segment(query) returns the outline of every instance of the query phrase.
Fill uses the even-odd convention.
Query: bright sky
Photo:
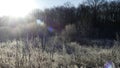
[[[31,11],[36,8],[38,8],[44,10],[46,8],[50,8],[56,6],[65,5],[63,4],[67,2],[71,2],[71,4],[74,4],[76,6],[84,0],[0,0],[0,16],[7,16],[20,17],[24,17]]]
[[[37,5],[38,3],[39,8],[43,9],[46,8],[50,8],[56,6],[64,5],[64,3],[68,2],[72,2],[70,3],[76,6],[77,6],[84,1],[82,0],[36,0]]]
[[[24,16],[32,10],[32,9],[37,8],[37,5],[35,1],[33,0],[0,0],[0,16],[7,16],[20,17]]]

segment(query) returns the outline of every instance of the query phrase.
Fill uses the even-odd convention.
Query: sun
[[[19,17],[24,17],[34,9],[37,8],[37,4],[36,4],[35,0],[0,0],[0,16],[6,16]]]

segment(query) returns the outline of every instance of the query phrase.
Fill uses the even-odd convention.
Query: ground
[[[50,48],[48,52],[47,49],[47,45],[45,50],[43,50],[41,46],[41,42],[39,42],[34,40],[28,41],[18,40],[20,41],[12,40],[14,41],[10,41],[2,42],[0,44],[0,64],[1,68],[80,68],[84,67],[87,68],[104,68],[104,64],[109,61],[111,61],[115,63],[116,68],[118,68],[120,64],[120,45],[119,47],[116,43],[112,48],[109,48],[97,47],[97,45],[93,46],[86,46],[80,45],[75,42],[67,43],[63,46],[68,46],[72,48],[73,49],[67,49],[69,48],[65,47],[61,50],[56,50],[53,52]],[[68,50],[73,50],[69,55]],[[35,46],[37,45],[40,47],[37,47]],[[35,45],[35,41],[37,43]],[[50,47],[52,48],[52,46]]]

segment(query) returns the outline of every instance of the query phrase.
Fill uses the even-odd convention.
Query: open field
[[[120,68],[120,0],[8,0],[0,0],[0,68]]]
[[[108,48],[97,47],[97,45],[92,47],[92,46],[87,47],[83,46],[80,45],[74,42],[59,45],[60,46],[63,48],[57,48],[58,45],[52,46],[55,44],[51,45],[45,44],[47,45],[43,51],[40,40],[32,40],[24,41],[26,40],[14,41],[1,42],[0,45],[0,67],[3,68],[83,68],[103,68],[105,63],[105,62],[110,61],[114,62],[116,67],[117,68],[120,66],[120,45],[119,47],[116,43],[112,48],[106,49]]]

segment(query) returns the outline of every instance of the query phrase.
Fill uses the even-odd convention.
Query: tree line
[[[29,17],[24,19],[16,19],[18,20],[12,19],[12,22],[9,17],[1,17],[0,20],[0,38],[3,39],[4,39],[4,35],[6,37],[10,35],[12,37],[9,33],[15,30],[7,30],[10,28],[13,29],[11,28],[19,29],[17,28],[21,29],[21,34],[23,34],[24,35],[19,35],[19,37],[26,37],[27,34],[29,34],[29,36],[33,36],[33,35],[37,37],[37,36],[42,37],[41,33],[45,32],[43,30],[46,30],[47,34],[48,35],[52,34],[54,35],[58,34],[64,37],[68,40],[74,41],[78,41],[83,38],[96,39],[116,39],[116,35],[120,36],[119,35],[120,31],[120,11],[120,1],[118,0],[111,1],[103,0],[87,0],[87,1],[81,4],[80,3],[78,7],[76,7],[69,2],[68,2],[61,6],[58,6],[51,8],[43,10],[37,9],[31,12],[31,14],[29,14]],[[28,26],[28,28],[24,27],[26,28],[20,27],[25,25],[26,25],[25,23],[31,24],[32,23],[36,23],[34,22],[38,19],[42,21],[46,24],[46,27],[42,30],[41,29],[42,27],[35,24],[33,27],[33,25]],[[3,27],[8,25],[8,21],[9,23],[14,22],[22,23],[20,24],[20,26],[15,26],[19,24],[14,23],[9,26],[9,28],[7,26],[7,28],[5,27],[6,31],[5,31]],[[17,30],[18,32],[15,33],[19,33],[19,31],[20,30]],[[15,36],[18,37],[18,34]],[[7,36],[4,34],[8,34]],[[21,25],[22,24],[24,25]],[[27,30],[28,29],[30,30]]]
[[[66,4],[62,6],[58,6],[50,9],[46,9],[43,11],[39,10],[39,9],[34,11],[33,14],[34,17],[43,21],[49,26],[53,27],[57,32],[61,32],[65,30],[67,26],[75,26],[76,32],[70,36],[72,40],[79,40],[80,38],[84,38],[101,39],[116,39],[116,34],[119,34],[120,30],[120,12],[120,1],[118,0],[111,1],[103,0],[87,0],[87,1],[82,4],[81,4],[77,7],[75,7],[70,3],[69,2],[65,3]]]

